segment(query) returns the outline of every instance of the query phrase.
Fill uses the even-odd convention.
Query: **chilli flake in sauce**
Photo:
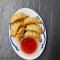
[[[24,38],[21,43],[21,48],[24,53],[28,54],[32,54],[37,48],[37,42],[35,41],[36,40],[30,37],[26,37],[28,38]]]

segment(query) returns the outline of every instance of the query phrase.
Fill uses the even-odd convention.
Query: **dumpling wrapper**
[[[25,19],[24,20],[24,26],[28,24],[34,23],[39,24],[41,24],[41,22],[38,18],[34,17],[29,17]]]
[[[22,36],[26,36],[24,37],[28,36],[36,38],[39,42],[42,42],[42,39],[39,33],[32,31],[26,31],[24,35]]]
[[[43,33],[43,30],[41,26],[36,24],[30,24],[29,26],[28,24],[25,30],[29,30],[34,31],[41,34]]]
[[[11,22],[10,20],[9,24],[15,23],[13,22],[23,19],[28,17],[29,16],[22,12],[15,14],[11,17]]]
[[[18,43],[19,43],[23,36],[24,30],[25,32],[25,27],[21,27],[17,33],[17,35],[15,37]]]
[[[11,27],[11,31],[10,29],[11,35],[13,38],[16,34],[19,28],[23,23],[23,20],[19,21],[18,21],[12,24]]]

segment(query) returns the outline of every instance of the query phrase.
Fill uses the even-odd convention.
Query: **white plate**
[[[38,24],[41,25],[44,31],[44,32],[45,33],[41,34],[42,40],[44,42],[40,43],[39,42],[39,47],[36,51],[35,53],[31,54],[26,54],[21,51],[20,45],[19,45],[14,37],[11,37],[10,31],[11,27],[11,25],[9,25],[9,38],[12,46],[15,52],[21,57],[25,59],[35,59],[41,55],[45,47],[46,43],[46,29],[43,21],[39,15],[33,10],[28,8],[21,8],[23,9],[19,9],[18,12],[17,10],[15,14],[21,12],[23,12],[31,17],[37,17],[40,21],[41,19],[42,24]]]

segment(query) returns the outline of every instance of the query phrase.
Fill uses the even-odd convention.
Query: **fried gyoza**
[[[14,37],[16,34],[19,27],[23,24],[23,20],[19,21],[18,21],[12,24],[10,32],[11,32],[11,36]]]
[[[27,25],[26,30],[29,30],[34,31],[39,33],[43,33],[43,30],[41,26],[36,24],[29,24],[31,25]]]
[[[9,24],[11,24],[15,22],[16,21],[23,19],[28,17],[28,15],[27,15],[22,12],[15,14],[11,17],[11,20]]]
[[[19,43],[22,38],[25,28],[26,27],[21,27],[17,33],[16,37],[15,37],[18,42]]]
[[[25,19],[24,22],[24,26],[28,24],[34,23],[41,24],[41,22],[38,18],[34,17],[29,17]]]
[[[42,39],[39,33],[32,31],[26,31],[26,33],[22,36],[28,36],[36,38],[39,42],[42,42]]]

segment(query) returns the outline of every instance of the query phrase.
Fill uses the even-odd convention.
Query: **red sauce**
[[[37,47],[37,43],[33,38],[29,37],[25,38],[24,38],[21,43],[21,48],[24,53],[29,54],[33,53],[36,49]]]

